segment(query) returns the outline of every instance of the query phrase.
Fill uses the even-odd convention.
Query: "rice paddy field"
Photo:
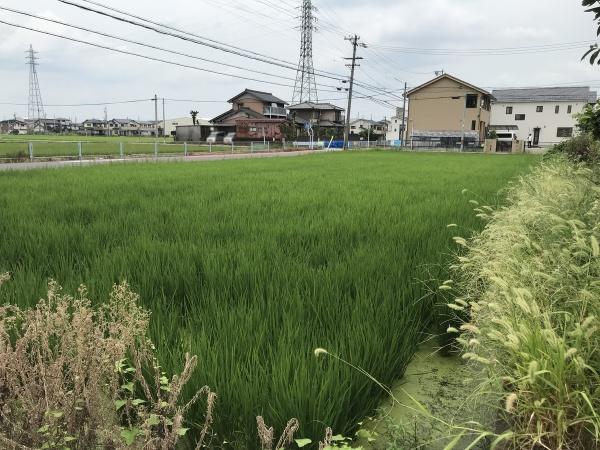
[[[314,357],[313,350],[321,346],[364,368],[386,384],[399,379],[432,319],[432,297],[427,297],[426,280],[446,279],[442,265],[452,248],[451,237],[482,227],[467,201],[472,198],[494,205],[500,201],[499,190],[538,161],[537,157],[524,155],[417,154],[394,152],[327,153],[296,158],[190,163],[130,164],[0,173],[0,271],[11,270],[14,279],[0,290],[0,302],[34,305],[51,277],[73,292],[83,282],[96,300],[106,298],[112,284],[126,278],[152,313],[151,336],[167,371],[179,370],[185,351],[199,356],[200,364],[192,380],[194,389],[207,384],[219,394],[214,427],[217,443],[228,441],[224,448],[257,448],[255,416],[261,415],[280,432],[291,416],[301,421],[300,436],[318,439],[329,425],[338,433],[348,433],[380,403],[381,391],[366,378],[331,359]],[[203,413],[199,408],[192,419],[200,421]],[[461,224],[460,230],[446,228],[450,223]]]
[[[155,152],[154,138],[142,137],[56,136],[8,136],[0,138],[0,162],[28,159],[30,155],[29,151],[31,143],[34,158],[79,159],[79,148],[80,144],[83,159],[96,157],[119,158],[122,149],[124,157],[151,155]],[[235,144],[233,148],[229,145],[216,144],[210,147],[205,144],[187,144],[187,153],[230,152],[251,152],[250,142],[244,145]],[[159,138],[157,150],[159,155],[184,155],[186,148],[183,143],[174,143],[172,138]],[[274,149],[281,150],[281,143],[277,146],[273,145]]]

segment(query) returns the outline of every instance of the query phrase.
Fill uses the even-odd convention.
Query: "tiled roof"
[[[276,97],[271,93],[246,89],[243,92],[237,95],[228,101],[231,103],[241,96],[248,94],[266,103],[274,103],[287,104],[287,102]]]
[[[569,101],[578,102],[586,102],[594,103],[597,97],[597,93],[593,91],[588,87],[552,87],[548,88],[511,89],[493,90],[493,96],[497,98],[497,103],[502,103],[557,102]]]
[[[210,120],[211,123],[221,122],[229,117],[234,114],[241,112],[245,113],[251,118],[265,118],[265,116],[250,109],[243,107],[238,108],[240,109],[234,110],[232,109]]]
[[[323,103],[307,102],[298,104],[292,105],[287,109],[294,110],[336,110],[343,111],[344,109],[336,106],[330,103]]]

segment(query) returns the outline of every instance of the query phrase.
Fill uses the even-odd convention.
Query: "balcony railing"
[[[263,111],[263,115],[268,116],[281,116],[286,117],[287,115],[287,110],[284,108],[279,107],[265,106]]]

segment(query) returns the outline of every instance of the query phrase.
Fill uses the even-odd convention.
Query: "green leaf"
[[[594,257],[596,257],[600,255],[600,245],[596,237],[595,236],[591,236],[590,240],[591,240],[592,253]]]
[[[127,445],[131,445],[133,443],[140,432],[139,428],[133,427],[135,428],[127,429],[123,429],[120,434],[121,436],[124,440]]]
[[[49,426],[47,425],[45,425],[41,427],[36,431],[39,433],[47,433],[49,429]]]
[[[115,403],[115,407],[116,411],[118,411],[124,406],[127,404],[127,400],[117,400],[113,403]]]
[[[125,365],[126,359],[123,359],[116,362],[115,363],[115,372],[120,373],[122,372]]]
[[[448,443],[449,444],[444,447],[444,450],[451,450],[455,448],[463,437],[465,432],[466,431],[462,431],[460,434],[456,435],[452,441]]]
[[[146,403],[145,400],[139,399],[134,399],[132,402],[132,403],[134,406],[138,406],[142,404]]]
[[[339,434],[332,437],[331,440],[335,442],[338,441],[342,441],[346,439],[345,437]]]
[[[134,383],[132,382],[121,385],[121,388],[127,390],[132,393],[133,393],[134,387]]]
[[[188,428],[181,428],[177,430],[177,434],[180,436],[184,436],[187,432],[190,429]]]
[[[160,384],[165,385],[165,384],[169,384],[169,380],[168,379],[166,376],[161,376],[160,380]]]
[[[146,421],[147,424],[151,426],[159,425],[160,423],[160,418],[155,414],[151,414],[149,418]]]
[[[76,439],[75,437],[71,436],[66,436],[64,439],[64,441],[65,443],[75,441]]]
[[[296,439],[295,441],[298,447],[301,448],[312,443],[312,440],[308,439],[304,438],[306,439]]]

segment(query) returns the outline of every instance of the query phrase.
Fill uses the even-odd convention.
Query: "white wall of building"
[[[169,136],[174,135],[177,126],[189,126],[193,125],[191,116],[185,117],[171,119],[167,119],[165,126],[166,135]],[[204,125],[206,126],[211,124],[207,119],[201,118],[197,117],[197,125]],[[159,121],[159,127],[162,127],[162,121]]]
[[[576,120],[574,116],[582,111],[586,104],[582,102],[541,102],[535,103],[516,102],[512,103],[493,103],[491,111],[491,126],[506,126],[504,125],[518,126],[517,135],[519,139],[526,139],[530,133],[534,135],[534,129],[540,128],[540,136],[539,141],[540,145],[560,142],[569,138],[557,136],[558,128],[572,128],[574,136],[576,133]],[[520,114],[525,114],[525,120],[516,120],[516,116]],[[507,115],[507,107],[512,107],[512,113]],[[537,110],[539,106],[543,107],[543,112],[538,112]],[[559,107],[559,113],[555,112],[556,105]],[[571,113],[568,112],[571,105]]]
[[[396,116],[388,120],[388,130],[386,134],[386,141],[396,141],[401,139],[402,120],[402,116]],[[407,122],[405,118],[405,127]]]

